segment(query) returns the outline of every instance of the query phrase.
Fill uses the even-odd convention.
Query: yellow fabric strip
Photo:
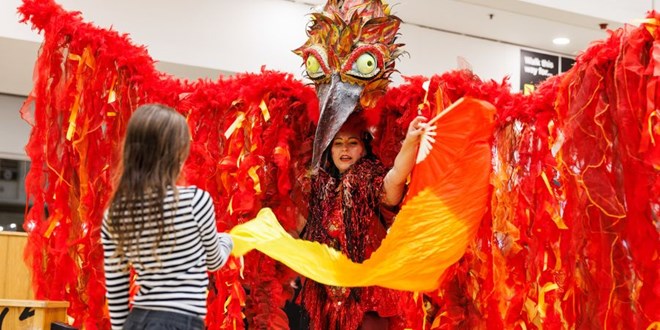
[[[323,284],[347,287],[376,286],[409,291],[430,291],[436,288],[440,277],[446,268],[453,264],[462,256],[469,241],[464,238],[472,228],[466,225],[464,221],[447,212],[440,218],[429,217],[429,213],[443,212],[447,210],[431,192],[422,192],[404,207],[381,245],[368,260],[361,264],[353,262],[340,252],[325,245],[291,237],[281,226],[270,209],[266,208],[261,210],[255,219],[235,227],[230,231],[234,242],[233,255],[241,256],[254,249],[258,250],[270,257],[283,263],[301,275]],[[413,212],[416,216],[404,217]],[[433,221],[422,221],[430,218]]]

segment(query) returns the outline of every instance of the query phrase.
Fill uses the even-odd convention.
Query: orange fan
[[[401,210],[380,247],[366,260],[360,264],[353,262],[340,252],[319,243],[295,239],[286,233],[269,209],[262,209],[255,219],[233,228],[231,232],[235,245],[233,253],[239,257],[254,248],[285,264],[301,275],[323,284],[343,287],[376,286],[409,291],[428,291],[436,289],[443,272],[463,255],[467,246],[474,237],[487,207],[491,161],[490,142],[494,112],[494,107],[486,102],[470,98],[462,98],[429,121],[429,127],[423,136],[408,192]]]

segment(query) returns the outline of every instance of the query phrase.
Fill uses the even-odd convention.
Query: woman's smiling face
[[[331,150],[331,154],[334,165],[336,166],[340,173],[343,173],[365,155],[365,148],[359,132],[350,130],[340,130],[335,137],[332,143]]]

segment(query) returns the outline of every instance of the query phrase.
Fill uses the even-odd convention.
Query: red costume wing
[[[546,82],[530,97],[512,93],[506,82],[483,81],[465,70],[432,77],[427,88],[422,88],[424,78],[410,78],[404,85],[385,91],[386,80],[393,67],[388,64],[376,83],[365,86],[366,96],[345,108],[347,116],[359,102],[375,130],[374,152],[389,166],[394,160],[408,124],[419,112],[433,118],[429,109],[441,109],[466,95],[491,102],[497,109],[492,140],[493,168],[489,209],[467,254],[448,271],[438,291],[427,296],[429,317],[436,327],[501,328],[517,327],[645,327],[660,319],[658,259],[660,248],[657,226],[660,184],[660,116],[657,108],[658,46],[658,16],[654,13],[641,27],[616,30],[608,39],[587,49],[569,73]],[[190,182],[213,192],[221,230],[228,229],[254,215],[261,206],[272,206],[287,229],[295,224],[296,179],[310,154],[309,140],[318,107],[313,91],[286,75],[270,72],[191,84],[158,74],[144,48],[132,46],[126,37],[83,23],[78,14],[65,12],[51,1],[26,1],[19,11],[38,29],[45,31],[45,40],[35,68],[35,87],[29,98],[35,103],[34,113],[26,106],[21,113],[34,127],[27,149],[33,164],[26,183],[31,206],[24,225],[30,236],[26,256],[34,274],[34,290],[38,299],[68,300],[76,325],[106,329],[101,248],[98,237],[102,213],[110,197],[113,176],[116,172],[121,140],[130,111],[142,103],[159,102],[175,107],[188,116],[193,132],[193,150],[185,169]],[[280,306],[288,272],[263,256],[254,254],[246,261],[245,281],[237,281],[239,269],[230,265],[216,283],[209,310],[211,328],[241,326],[241,305],[244,299],[242,283],[251,288],[247,315],[267,329],[284,326]],[[399,45],[391,39],[396,35],[397,19],[380,18],[366,25],[364,37],[387,41],[382,64],[395,60]],[[318,27],[333,33],[340,30],[318,14]],[[339,54],[351,62],[359,58],[350,52]],[[301,52],[308,60],[313,46]],[[324,138],[334,136],[332,128]],[[313,38],[316,44],[327,39]],[[223,320],[226,301],[228,314]]]
[[[157,72],[145,48],[133,45],[126,36],[85,23],[78,13],[67,12],[52,1],[25,1],[20,10],[25,19],[44,32],[44,41],[35,67],[35,85],[29,99],[35,106],[33,111],[26,105],[21,112],[33,127],[27,151],[33,163],[27,178],[27,193],[32,205],[26,217],[25,228],[30,237],[25,255],[33,272],[33,287],[37,299],[66,300],[72,303],[67,313],[75,319],[74,325],[91,329],[108,327],[104,295],[103,256],[99,238],[99,230],[104,210],[111,197],[114,179],[118,174],[122,138],[132,111],[140,104],[158,102],[174,107],[188,118],[193,140],[190,156],[184,167],[185,184],[193,184],[210,192],[214,198],[219,230],[225,231],[254,216],[261,207],[272,207],[286,230],[296,229],[299,216],[307,210],[303,188],[307,165],[311,156],[311,141],[318,109],[315,92],[287,74],[266,71],[256,74],[242,74],[213,81],[185,82]],[[210,292],[207,322],[211,329],[242,326],[245,311],[257,327],[273,328],[286,325],[286,317],[280,308],[289,295],[286,289],[293,272],[256,252],[246,257],[243,280],[234,261],[214,276],[216,285]],[[251,288],[247,302],[243,287]]]

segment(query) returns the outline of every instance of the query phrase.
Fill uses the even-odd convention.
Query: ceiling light
[[[558,37],[553,39],[553,43],[556,45],[566,45],[570,43],[570,39],[565,37]]]

